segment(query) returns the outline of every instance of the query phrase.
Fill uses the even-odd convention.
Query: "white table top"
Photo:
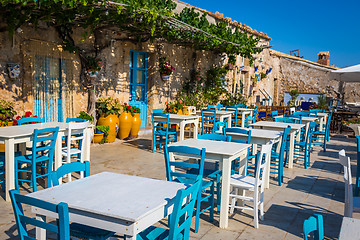
[[[260,138],[267,139],[271,140],[276,139],[282,136],[283,135],[283,131],[270,130],[262,129],[250,129],[251,131],[251,138]],[[236,135],[240,136],[245,135],[231,132],[226,135],[232,136]],[[249,128],[235,127],[233,128],[244,129],[249,130]]]
[[[232,156],[246,149],[251,146],[250,144],[246,144],[229,142],[217,141],[198,139],[185,139],[187,140],[177,142],[175,143],[169,144],[169,146],[185,146],[199,148],[199,149],[204,148],[206,149],[206,153],[222,155],[227,156]]]
[[[260,121],[253,124],[252,125],[252,126],[265,127],[279,128],[284,129],[288,126],[291,126],[291,129],[299,130],[300,129],[306,126],[304,125],[306,124],[300,124],[286,123],[280,122],[264,121]]]
[[[245,108],[237,107],[237,110],[243,112],[244,110],[244,112],[248,111],[252,112],[255,110],[251,108]],[[235,107],[228,107],[227,111],[228,110],[229,111],[233,111],[231,110],[235,111]],[[224,110],[227,108],[223,108]]]
[[[311,121],[317,121],[318,118],[316,117],[307,117],[303,116],[302,119],[304,121],[310,122]],[[281,116],[277,116],[274,118],[285,117],[283,115],[279,115]]]
[[[339,240],[351,240],[360,239],[360,219],[356,219],[347,217],[343,217],[339,238]]]
[[[169,114],[169,119],[184,120],[195,119],[200,117],[196,115],[187,115],[173,114]],[[153,118],[162,118],[164,117],[156,116]]]
[[[159,208],[166,206],[175,196],[179,189],[185,188],[184,184],[135,176],[126,175],[108,172],[104,172],[67,183],[54,187],[28,194],[29,196],[54,203],[66,202],[70,208],[121,219],[135,222]]]
[[[60,122],[46,122],[48,123],[30,124],[29,124],[17,126],[1,127],[0,130],[0,138],[12,138],[26,136],[33,134],[34,130],[34,129],[38,129],[54,127],[59,127],[60,131],[63,131],[67,129],[69,125],[68,123]]]
[[[230,115],[234,112],[232,111],[218,110],[216,110],[216,114],[217,116],[224,115]],[[198,113],[197,114],[201,115],[201,110],[200,110],[196,112]],[[211,113],[209,112],[204,111],[205,115],[207,113]]]
[[[328,113],[319,113],[318,111],[317,116],[324,117],[328,116]]]

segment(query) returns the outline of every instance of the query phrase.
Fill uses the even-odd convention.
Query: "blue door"
[[[148,58],[148,54],[144,52],[134,51],[130,51],[131,56],[130,71],[130,99],[129,104],[136,107],[140,108],[141,127],[145,127],[147,119],[147,78]]]
[[[57,58],[42,56],[36,56],[35,59],[34,89],[33,94],[34,98],[33,109],[33,114],[38,116],[44,118],[46,122],[52,122],[57,121],[62,122],[65,117],[63,110],[63,106],[65,106],[65,99],[63,95],[63,76],[65,76],[66,68],[65,60]]]

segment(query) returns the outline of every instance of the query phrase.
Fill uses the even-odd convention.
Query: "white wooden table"
[[[243,171],[245,170],[246,160],[247,151],[250,146],[249,144],[245,144],[229,142],[213,141],[209,140],[195,139],[188,139],[186,140],[170,144],[172,146],[186,146],[198,148],[206,148],[206,160],[219,161],[222,172],[221,204],[220,209],[220,228],[228,228],[228,216],[229,200],[230,186],[231,166],[231,162],[236,159],[240,157],[240,167],[239,172]]]
[[[257,150],[257,145],[260,144],[260,145],[270,143],[268,142],[273,141],[275,143],[281,140],[282,134],[283,136],[283,131],[278,131],[262,129],[250,129],[251,131],[251,142],[250,142],[253,146],[253,154],[255,154]],[[225,135],[231,136],[232,139],[243,140],[247,140],[247,135],[236,133],[230,132]],[[266,175],[265,179],[264,184],[266,188],[269,188],[270,166],[270,163],[269,161],[266,167]],[[244,129],[249,130],[249,128],[245,128],[235,127],[233,128]]]
[[[289,162],[288,166],[289,168],[293,168],[294,153],[294,149],[295,135],[300,132],[300,131],[304,126],[305,128],[305,124],[296,124],[279,122],[265,121],[260,121],[253,124],[251,125],[255,128],[265,129],[270,130],[278,130],[283,131],[287,126],[291,126],[290,136],[289,157],[288,155]],[[300,140],[300,134],[298,134],[298,140]]]
[[[303,116],[302,119],[302,123],[305,124],[306,124],[306,130],[305,134],[307,134],[310,124],[310,122],[316,121],[318,120],[320,121],[321,116],[320,118],[318,117],[307,117]],[[278,116],[274,117],[276,118],[285,117],[282,115]],[[321,128],[322,128],[321,124],[320,127]]]
[[[238,116],[241,116],[241,127],[245,128],[246,115],[253,115],[254,109],[248,108],[241,108],[239,107],[237,108],[238,112]],[[233,111],[234,113],[235,109],[235,108],[228,107],[227,111]]]
[[[217,110],[216,111],[216,118],[220,118],[218,119],[222,122],[224,122],[225,119],[227,119],[228,127],[231,127],[231,120],[233,111]],[[213,113],[212,112],[208,112],[204,111],[203,114],[206,115],[213,115]],[[201,111],[197,111],[197,115],[200,116],[201,116]]]
[[[68,127],[68,123],[58,122],[47,122],[49,123],[31,124],[24,125],[18,126],[14,126],[4,127],[0,128],[0,143],[5,144],[5,167],[6,197],[6,201],[10,201],[10,197],[8,191],[15,188],[15,164],[14,160],[15,144],[24,144],[32,140],[32,135],[35,129],[40,129],[54,127],[59,127],[59,131],[56,143],[55,150],[55,154],[54,169],[56,169],[62,165],[62,156],[61,151],[62,137],[66,135],[66,131]],[[89,162],[90,158],[91,129],[89,127],[86,136],[84,153],[84,160]],[[24,147],[22,152],[25,153]]]
[[[148,227],[156,223],[171,213],[173,208],[174,200],[178,190],[185,188],[184,184],[173,182],[140,177],[107,172],[101,173],[57,186],[32,193],[27,195],[32,197],[57,204],[61,202],[67,203],[69,207],[69,221],[79,223],[127,235],[127,239],[136,239],[136,235]],[[49,212],[36,208],[32,208],[32,212],[36,213],[38,219],[45,219],[52,216]],[[37,239],[46,239],[46,231],[37,228],[36,235]]]
[[[351,240],[360,239],[360,219],[351,218],[347,217],[343,217],[339,238],[339,240]]]
[[[179,125],[180,132],[179,139],[180,141],[184,140],[184,134],[185,126],[188,124],[194,124],[194,130],[193,135],[194,133],[194,138],[197,139],[198,131],[199,120],[199,116],[193,115],[185,115],[173,114],[169,114],[169,123],[171,124],[175,124]],[[154,116],[154,119],[157,120],[165,119],[164,117]]]

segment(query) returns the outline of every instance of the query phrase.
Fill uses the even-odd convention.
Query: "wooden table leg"
[[[12,138],[10,139],[6,139],[5,142],[5,176],[6,190],[5,197],[6,201],[10,202],[11,201],[9,193],[9,190],[15,189],[15,168],[14,149],[14,139]]]
[[[221,196],[220,217],[219,227],[222,228],[227,228],[228,226],[228,213],[229,203],[230,185],[231,165],[231,161],[227,158],[223,158],[222,161],[222,179]]]
[[[184,121],[181,121],[179,124],[180,132],[179,141],[183,141],[184,139],[184,130],[185,126]]]
[[[288,158],[289,162],[288,164],[288,168],[293,168],[294,154],[294,147],[295,135],[295,131],[294,131],[290,133],[290,139],[289,154]]]
[[[245,126],[246,116],[245,112],[242,112],[242,114],[241,127],[244,128]]]
[[[194,139],[198,139],[198,133],[199,119],[197,119],[196,121],[195,119],[194,128]]]
[[[46,229],[41,228],[37,227],[36,228],[36,239],[41,240],[46,240]],[[46,216],[38,214],[37,213],[36,218],[37,220],[41,221],[46,222]]]

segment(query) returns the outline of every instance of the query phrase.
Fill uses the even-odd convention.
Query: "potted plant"
[[[94,121],[94,117],[90,115],[86,112],[85,111],[81,111],[79,114],[78,118],[84,119],[90,122],[91,123],[95,122]]]
[[[171,74],[175,69],[169,62],[166,58],[167,57],[160,57],[159,60],[159,71],[161,76],[164,81],[168,81],[170,77]]]
[[[87,58],[86,56],[87,62],[87,74],[91,77],[96,77],[98,73],[102,68],[102,64],[101,59],[88,56]]]
[[[114,142],[118,131],[119,121],[118,115],[121,107],[118,99],[115,99],[111,97],[107,97],[109,98],[99,98],[96,103],[96,106],[97,114],[99,117],[97,123],[98,126],[110,126],[108,138],[108,142]]]
[[[118,137],[121,139],[128,138],[131,130],[134,113],[131,106],[126,103],[125,102],[122,106],[122,110],[123,110],[119,117],[119,128]]]
[[[291,90],[289,93],[290,97],[291,95],[291,100],[289,101],[289,105],[290,107],[294,107],[296,102],[296,100],[299,95],[298,91],[296,90]]]
[[[110,127],[108,126],[96,126],[96,131],[93,138],[93,142],[96,143],[103,144],[108,142],[107,138],[109,133]]]
[[[136,138],[138,135],[140,128],[141,124],[140,113],[140,108],[133,106],[132,109],[133,115],[131,129],[130,134],[130,138]]]
[[[16,113],[16,112],[13,107],[14,105],[12,102],[4,100],[0,100],[0,126],[12,126],[13,124],[13,118]]]

